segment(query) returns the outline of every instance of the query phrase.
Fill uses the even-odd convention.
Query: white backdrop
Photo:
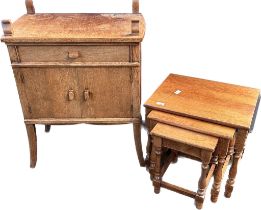
[[[45,134],[43,126],[37,126],[38,136],[38,163],[36,169],[29,169],[29,155],[26,131],[23,122],[23,117],[6,47],[1,43],[0,48],[0,129],[0,209],[7,210],[25,209],[29,210],[64,209],[161,209],[165,208],[178,209],[195,209],[192,199],[183,196],[163,189],[159,195],[155,195],[148,174],[144,168],[140,168],[136,156],[131,125],[115,126],[95,126],[91,125],[59,126],[54,126],[49,134]],[[158,1],[140,0],[140,9],[146,20],[146,35],[143,43],[142,84],[143,103],[153,92],[170,72],[259,88],[260,88],[261,52],[261,12],[261,2],[257,0],[221,0],[217,1],[203,0],[164,0]],[[210,186],[207,192],[204,209],[247,209],[250,205],[260,209],[260,165],[261,129],[261,116],[258,115],[254,132],[249,136],[244,158],[240,163],[239,171],[233,195],[230,199],[223,198],[224,182],[223,182],[218,203],[213,205],[210,201]],[[67,0],[59,1],[47,0],[43,1],[35,0],[36,12],[131,12],[131,0]],[[167,179],[177,184],[181,183],[195,190],[199,176],[199,164],[181,159],[177,165],[173,165],[167,175]],[[10,0],[1,3],[0,12],[0,19],[9,19],[14,20],[25,13],[24,0]],[[146,143],[146,132],[143,130],[142,137],[144,148]]]

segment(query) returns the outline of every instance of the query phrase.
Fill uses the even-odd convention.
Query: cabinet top
[[[140,14],[41,14],[37,13],[32,15],[28,14],[21,17],[7,28],[10,28],[9,33],[4,35],[1,40],[6,43],[45,42],[141,42],[145,33],[145,22],[143,16]]]

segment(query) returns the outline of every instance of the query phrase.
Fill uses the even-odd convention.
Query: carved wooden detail
[[[69,101],[73,101],[75,97],[75,95],[74,90],[69,90],[68,93],[68,99]]]
[[[25,1],[27,12],[27,14],[35,14],[35,9],[33,4],[33,0],[27,0]]]
[[[132,12],[135,13],[139,13],[139,0],[133,0],[132,8]]]
[[[5,36],[12,36],[12,32],[13,34],[12,29],[12,25],[10,20],[2,20],[2,25],[3,31]]]
[[[242,156],[246,139],[247,139],[248,133],[248,131],[243,129],[239,129],[236,139],[234,149],[234,153],[232,161],[232,165],[229,172],[229,177],[226,184],[225,189],[225,197],[230,198],[234,187],[236,175],[237,175],[238,165],[239,161]]]
[[[139,34],[139,20],[132,20],[131,24],[132,22],[131,26],[132,26],[131,30],[132,34],[135,34],[133,35],[138,34]]]
[[[150,156],[152,148],[152,142],[151,137],[148,133],[148,138],[146,148],[146,156],[145,160],[146,168],[149,172],[151,167],[150,164]]]
[[[216,150],[217,151],[218,149],[218,163],[215,170],[214,181],[211,192],[211,201],[213,202],[217,202],[220,190],[221,183],[223,174],[222,171],[223,171],[224,163],[225,163],[228,152],[228,151],[232,149],[228,147],[231,146],[231,142],[233,142],[233,139],[229,141],[228,139],[224,139],[220,138],[219,140],[218,147]]]
[[[206,184],[207,186],[206,178],[209,167],[208,162],[204,162],[206,163],[202,163],[201,170],[201,176],[199,180],[198,187],[197,196],[196,194],[195,203],[197,208],[200,209],[201,209],[203,204],[205,194]]]
[[[235,137],[230,141],[229,145],[228,154],[229,156],[230,154],[231,158],[234,153],[234,149],[235,141],[236,137]]]
[[[161,181],[162,181],[161,172],[161,163],[162,145],[162,139],[159,137],[154,137],[153,140],[153,144],[155,151],[154,151],[156,156],[155,160],[155,164],[153,180],[154,191],[156,194],[160,193]]]
[[[91,93],[90,92],[87,88],[86,90],[84,90],[83,94],[85,102],[86,100],[87,102],[90,98]]]
[[[150,152],[147,154],[148,156],[147,162],[148,160],[149,162],[150,163],[146,166],[148,171],[149,171],[151,180],[153,181],[154,173],[156,162],[156,158],[155,147],[153,147],[153,139],[151,135],[148,135],[149,139],[148,141],[150,141]]]
[[[203,205],[205,194],[206,188],[208,183],[207,182],[207,176],[209,169],[209,165],[212,155],[212,153],[211,152],[207,152],[203,150],[202,149],[201,158],[202,162],[201,169],[201,175],[199,179],[198,186],[198,190],[195,198],[195,202],[196,208],[200,209],[204,206]]]
[[[214,177],[214,182],[211,192],[211,200],[212,202],[216,202],[217,201],[220,189],[222,177],[222,169],[224,165],[226,156],[219,156],[218,160],[218,164],[216,168],[216,173]]]

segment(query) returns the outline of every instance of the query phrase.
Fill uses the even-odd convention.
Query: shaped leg
[[[235,138],[231,140],[229,144],[228,154],[229,156],[230,154],[231,160],[234,153],[235,139],[237,138]]]
[[[156,159],[155,147],[153,147],[153,139],[151,139],[151,149],[149,158],[150,162],[149,167],[149,171],[151,180],[153,180],[153,178],[155,174],[154,175],[155,171]]]
[[[45,125],[45,131],[46,133],[50,132],[51,126],[52,125]]]
[[[137,154],[139,162],[141,167],[145,167],[145,161],[143,155],[141,139],[141,117],[138,121],[137,119],[133,124],[134,137],[136,149]]]
[[[231,142],[234,140],[224,139],[220,138],[218,144],[218,145],[213,155],[214,157],[214,154],[217,155],[218,159],[218,163],[215,169],[214,180],[214,181],[211,192],[211,201],[213,202],[217,202],[220,190],[221,183],[223,176],[223,167],[226,160],[227,155],[231,145]],[[213,161],[213,156],[212,159]]]
[[[147,130],[148,134],[148,138],[146,148],[146,156],[145,160],[146,168],[149,172],[150,170],[150,161],[151,163],[150,159],[152,148],[152,140],[150,134],[150,132],[152,128],[151,123],[149,119],[147,117],[151,110],[150,110],[146,108],[145,111],[145,126]]]
[[[206,183],[207,170],[208,172],[209,167],[208,163],[202,163],[201,177],[200,177],[199,181],[197,194],[195,200],[195,202],[196,208],[201,209],[203,206],[204,199],[205,195]]]
[[[211,201],[213,202],[217,202],[220,190],[221,183],[222,179],[222,171],[225,161],[225,157],[227,156],[220,156],[218,159],[218,164],[216,170],[216,172],[214,176],[214,181],[211,192]]]
[[[225,197],[230,198],[233,190],[236,176],[238,168],[238,164],[239,160],[241,157],[242,153],[238,151],[235,151],[234,155],[233,156],[232,164],[229,172],[229,177],[226,184],[225,189]]]
[[[147,170],[150,170],[150,158],[152,150],[152,142],[150,134],[148,132],[148,137],[146,149],[146,155],[145,162]]]
[[[153,149],[155,153],[155,167],[153,177],[153,181],[154,191],[156,194],[160,193],[161,181],[162,181],[161,172],[161,163],[162,145],[162,139],[159,137],[155,137],[154,135],[153,140]]]
[[[217,164],[218,162],[218,150],[215,150],[212,156],[212,158],[210,164],[210,165],[213,164]]]
[[[204,199],[205,197],[205,193],[207,185],[207,179],[206,181],[208,170],[209,172],[209,164],[211,159],[212,153],[210,152],[203,152],[202,150],[202,155],[201,160],[202,158],[201,172],[201,176],[198,183],[198,190],[195,199],[195,204],[197,209],[201,209],[203,206]]]
[[[37,141],[36,130],[35,125],[31,124],[26,124],[27,133],[29,142],[30,156],[30,166],[31,168],[35,168],[37,160]]]
[[[229,173],[229,177],[226,184],[225,191],[225,197],[230,198],[234,187],[235,179],[237,174],[238,164],[243,152],[246,139],[247,139],[248,131],[242,129],[237,132],[237,135],[234,148],[234,153],[232,161],[232,164]]]
[[[177,163],[178,161],[178,152],[174,151],[172,151],[173,155],[173,158],[172,163]]]
[[[152,149],[151,147],[150,159],[149,157],[150,162],[149,167],[150,179],[153,181],[155,174],[156,159],[155,146],[153,146],[153,140],[151,140],[152,145],[151,143],[151,145]]]

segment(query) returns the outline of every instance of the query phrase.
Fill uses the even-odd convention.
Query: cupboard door
[[[81,102],[82,112],[82,117],[85,118],[132,118],[132,69],[129,67],[96,67],[94,68],[78,68],[79,88],[82,92],[82,98]]]
[[[76,118],[81,116],[81,110],[80,106],[79,97],[77,78],[77,73],[75,69],[67,68],[15,68],[14,73],[20,98],[22,106],[25,119],[52,118]]]

